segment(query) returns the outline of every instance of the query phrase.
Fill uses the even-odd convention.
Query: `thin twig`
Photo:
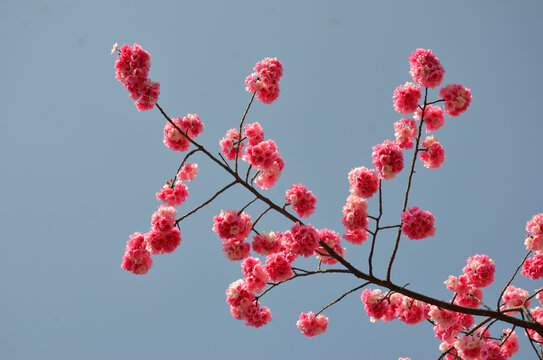
[[[351,293],[356,291],[370,284],[370,282],[365,282],[365,283],[350,290],[345,293],[334,301],[330,303],[324,307],[318,312],[314,315],[317,316],[323,312],[325,310],[331,306],[337,303],[343,299],[345,297]]]
[[[507,288],[512,282],[525,261],[532,252],[533,251],[529,251],[521,262],[512,276],[501,292],[499,298],[498,296],[497,308],[498,310],[501,306],[501,303],[502,297],[504,294]]]

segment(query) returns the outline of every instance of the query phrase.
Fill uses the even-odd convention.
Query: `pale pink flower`
[[[419,48],[409,57],[410,69],[409,74],[412,76],[415,83],[422,87],[434,88],[440,85],[443,79],[445,71],[438,58],[429,50]]]
[[[259,91],[264,87],[264,83],[260,80],[256,72],[251,74],[246,77],[245,81],[246,87],[246,91],[253,93]]]
[[[373,154],[372,152],[373,163],[379,172],[379,179],[392,179],[404,168],[404,159],[402,150],[398,145],[386,139],[382,144],[377,145],[373,147]]]
[[[432,213],[428,211],[422,211],[416,206],[401,214],[402,222],[402,231],[405,236],[413,240],[417,240],[425,238],[434,235],[436,230],[434,226],[434,217]]]
[[[244,136],[248,138],[248,145],[252,146],[256,145],[264,140],[264,133],[261,125],[257,122],[254,123],[245,125],[243,130],[244,134]]]
[[[292,277],[293,275],[291,263],[288,259],[286,254],[282,252],[270,254],[266,257],[265,268],[270,280],[279,282],[284,281]]]
[[[543,254],[539,252],[535,252],[533,258],[529,258],[525,260],[521,274],[525,276],[529,277],[534,280],[536,280],[543,277]]]
[[[264,267],[261,263],[259,259],[252,257],[248,257],[241,263],[242,272],[245,276],[245,282],[249,290],[255,293],[259,293],[266,285],[269,278],[267,273]]]
[[[352,195],[350,195],[347,199],[346,205],[343,208],[343,213],[342,222],[345,227],[350,231],[359,230],[365,230],[368,226],[367,203],[366,199]]]
[[[461,85],[457,84],[449,84],[444,87],[440,89],[439,96],[445,100],[444,108],[446,113],[451,116],[458,116],[466,110],[470,104],[472,98],[471,94],[470,89],[466,88]]]
[[[249,163],[256,169],[260,171],[264,171],[268,170],[272,168],[276,160],[280,155],[277,150],[277,146],[273,140],[266,140],[268,141],[263,141],[255,145],[247,147],[243,160]]]
[[[477,254],[472,257],[470,257],[466,260],[467,264],[463,269],[463,273],[467,276],[470,284],[474,287],[478,288],[482,288],[486,287],[492,283],[494,279],[495,267],[495,262],[486,255],[481,255]]]
[[[248,237],[252,229],[252,224],[250,219],[250,215],[243,213],[239,213],[239,210],[232,209],[230,210],[221,210],[221,213],[213,219],[214,223],[212,229],[220,238],[225,240],[232,239],[244,240]]]
[[[432,135],[428,137],[422,142],[422,146],[426,148],[426,150],[420,152],[420,160],[424,162],[424,166],[431,169],[437,168],[441,166],[444,161],[445,157],[445,153],[442,145],[438,142],[436,137]]]
[[[445,122],[445,120],[442,109],[438,106],[431,105],[427,105],[425,109],[424,116],[424,123],[426,124],[426,128],[427,132],[429,131],[433,131],[437,130],[443,126]],[[422,117],[422,111],[420,107],[414,116],[414,119],[420,121]]]
[[[255,72],[247,77],[245,81],[247,91],[253,93],[257,91],[256,97],[265,104],[270,104],[279,97],[279,86],[278,84],[283,72],[283,67],[281,62],[276,58],[265,58],[265,59],[257,63],[254,68]]]
[[[116,53],[114,52],[118,51],[118,43],[115,43],[112,48],[111,50],[111,54]]]
[[[261,232],[260,234],[253,237],[252,248],[257,253],[265,256],[270,254],[279,252],[281,247],[281,238],[282,234],[273,232],[265,233],[267,232]]]
[[[243,156],[243,148],[245,144],[241,142],[238,147],[239,133],[238,129],[232,128],[227,131],[225,137],[221,139],[219,143],[221,147],[221,151],[224,156],[229,160],[234,160],[236,156],[236,151],[239,158]]]
[[[311,256],[317,247],[319,242],[319,236],[317,231],[311,224],[303,225],[298,222],[292,226],[290,231],[292,235],[293,241],[294,246],[290,249],[293,253],[307,257]]]
[[[396,139],[395,143],[399,146],[404,149],[409,149],[413,148],[413,141],[418,134],[418,130],[416,126],[416,123],[414,119],[409,119],[404,117],[398,122],[394,122],[395,135]]]
[[[168,206],[179,206],[185,201],[189,194],[187,186],[181,182],[177,181],[174,188],[170,187],[167,183],[156,195],[157,199],[163,202]]]
[[[365,198],[369,198],[373,196],[377,191],[379,187],[379,182],[378,177],[374,169],[370,170],[365,167],[359,167],[351,170],[348,175],[348,179],[350,184],[350,190],[351,194],[360,197]]]
[[[502,300],[506,303],[501,307],[502,310],[505,309],[516,307],[523,305],[525,300],[529,297],[529,292],[523,289],[512,286],[508,286],[502,296]],[[511,315],[519,312],[515,311],[513,312],[507,312],[507,314]],[[530,300],[528,300],[525,304],[528,308],[530,304]]]
[[[180,245],[181,241],[181,236],[180,231],[177,227],[172,227],[165,229],[160,229],[153,226],[150,231],[145,234],[145,238],[146,246],[147,250],[152,254],[156,254],[171,253]]]
[[[339,256],[344,257],[345,255],[346,249],[341,247],[341,237],[335,232],[331,230],[327,229],[320,229],[318,233],[319,238],[324,242],[338,254]],[[330,256],[329,252],[320,244],[315,250],[314,255],[325,264],[333,265],[337,263],[336,259]]]
[[[302,312],[296,324],[297,326],[305,336],[312,337],[323,333],[326,331],[328,323],[328,318],[322,315],[315,316],[313,312],[309,311],[311,312],[305,313]]]
[[[294,184],[286,191],[285,200],[287,204],[291,204],[293,208],[299,216],[303,218],[308,217],[315,211],[315,205],[318,199],[306,187],[301,184]]]
[[[421,97],[421,89],[413,83],[407,81],[405,84],[397,87],[394,91],[393,95],[393,99],[394,107],[396,111],[402,114],[411,114],[417,110],[418,106],[418,102]]]
[[[122,260],[121,268],[136,274],[146,274],[153,265],[153,262],[149,251],[147,251],[144,236],[137,232],[130,235],[130,239],[128,240]]]
[[[351,243],[356,245],[360,245],[368,238],[369,234],[367,230],[362,230],[359,229],[355,230],[350,230],[346,231],[343,235],[343,238]]]
[[[242,260],[250,256],[250,250],[251,246],[242,239],[234,238],[230,239],[223,239],[222,243],[223,247],[223,252],[226,258],[232,261],[237,261]]]
[[[177,175],[176,177],[180,180],[189,181],[193,180],[196,176],[199,169],[197,164],[196,163],[190,164],[192,163],[188,163],[183,166],[181,170]]]

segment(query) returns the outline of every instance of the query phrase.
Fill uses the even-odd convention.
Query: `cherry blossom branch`
[[[512,282],[520,269],[528,257],[532,252],[533,251],[529,251],[525,256],[510,279],[501,292],[499,298],[498,296],[497,308],[498,310],[501,306],[501,301],[504,294],[507,288]]]
[[[323,311],[342,300],[344,298],[348,295],[370,284],[370,282],[365,282],[365,283],[350,290],[346,292],[338,298],[321,309],[319,312],[315,313],[315,316],[317,316],[323,312]]]
[[[382,201],[382,180],[379,180],[379,213],[378,217],[373,219],[376,221],[376,227],[374,232],[371,232],[372,236],[372,242],[370,252],[368,259],[369,273],[371,275],[373,275],[373,266],[372,261],[375,247],[376,237],[379,230],[379,222],[381,218],[383,212]]]
[[[417,151],[414,151],[413,158],[408,180],[407,187],[405,194],[403,207],[402,210],[402,214],[406,210],[408,202],[409,194],[413,175],[417,157]],[[422,129],[424,122],[425,110],[428,103],[427,104],[428,87],[425,88],[424,105],[421,111],[421,117],[415,147],[413,148],[418,149],[422,133]],[[397,252],[402,231],[400,226],[398,231],[395,244],[394,249],[389,262],[387,273],[387,280],[390,280],[391,272],[393,263]]]
[[[265,214],[270,210],[272,209],[269,207],[261,213],[253,223],[253,230],[256,225],[264,215]]]
[[[240,122],[239,126],[238,139],[237,148],[235,152],[235,171],[237,174],[238,170],[238,158],[239,150],[241,143],[242,131],[242,127],[246,116],[249,110],[257,92],[255,91],[252,96],[248,104]]]
[[[172,179],[174,179],[181,170],[183,166],[190,156],[191,156],[195,153],[201,150],[199,149],[195,149],[191,151],[186,155],[181,163],[178,168],[176,173]]]

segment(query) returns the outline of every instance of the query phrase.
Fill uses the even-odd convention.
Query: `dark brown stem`
[[[235,171],[237,174],[238,170],[238,160],[239,150],[241,145],[242,131],[242,127],[247,114],[255,97],[256,93],[257,92],[254,92],[248,104],[240,122],[239,127],[238,137],[237,148],[235,154]]]
[[[323,312],[325,310],[331,306],[337,303],[347,296],[348,295],[370,284],[369,282],[365,282],[365,283],[350,290],[346,292],[338,298],[324,307],[318,312],[314,315],[317,316]]]
[[[508,282],[504,287],[500,294],[499,298],[498,296],[497,308],[498,310],[501,306],[501,303],[502,297],[506,290],[509,285],[511,284],[515,277],[518,272],[524,263],[525,261],[532,252],[533,251],[529,251],[524,258]]]
[[[200,151],[199,149],[195,149],[191,151],[186,155],[181,163],[178,168],[176,173],[173,178],[174,179],[181,170],[183,166],[190,156],[199,151]]]
[[[373,275],[373,263],[372,263],[376,240],[377,234],[379,230],[379,223],[383,212],[382,199],[382,180],[379,180],[379,213],[378,217],[373,219],[376,221],[375,227],[375,231],[374,232],[370,232],[372,235],[372,242],[370,252],[368,258],[369,275]]]

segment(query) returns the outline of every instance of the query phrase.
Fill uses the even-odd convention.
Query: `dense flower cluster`
[[[299,256],[309,257],[313,254],[318,245],[319,240],[319,236],[317,231],[314,227],[309,224],[307,225],[303,225],[298,222],[292,226],[290,232],[292,241],[284,244],[289,252]],[[284,239],[286,240],[290,240],[290,236]]]
[[[352,195],[359,197],[366,198],[366,199],[372,197],[377,191],[379,187],[379,182],[378,177],[374,169],[370,170],[365,167],[359,167],[351,170],[348,175],[348,179],[350,184],[350,188],[349,190]]]
[[[426,126],[427,131],[433,131],[437,130],[443,126],[445,122],[444,115],[442,109],[438,106],[430,105],[426,105],[424,113],[424,122]],[[414,116],[414,120],[422,120],[422,110],[418,109]]]
[[[539,252],[535,252],[533,257],[525,260],[521,274],[534,280],[536,280],[543,277],[543,253]]]
[[[515,287],[511,285],[507,287],[502,296],[502,299],[505,304],[502,307],[502,309],[506,309],[511,308],[518,307],[524,304],[527,307],[530,305],[530,300],[526,300],[529,298],[529,292],[523,289]],[[517,311],[513,312],[509,312],[508,314],[513,314],[519,312]]]
[[[461,85],[457,84],[449,84],[444,87],[440,89],[439,96],[445,100],[444,108],[446,113],[451,116],[458,116],[465,111],[466,111],[472,99],[470,89],[466,88]]]
[[[428,49],[428,50],[419,48],[409,57],[410,69],[409,74],[412,76],[415,83],[421,87],[425,87],[434,88],[440,85],[443,79],[445,71],[438,58],[434,55],[432,51]]]
[[[269,232],[270,233],[265,232],[261,232],[261,233],[253,237],[252,247],[255,252],[264,256],[275,253],[280,251],[281,247],[281,237],[282,237],[281,233]]]
[[[212,229],[222,240],[224,255],[229,259],[234,261],[243,259],[249,256],[250,252],[250,244],[246,243],[245,240],[249,235],[252,229],[252,225],[249,214],[241,213],[237,210],[233,209],[230,210],[222,210],[219,216],[215,216],[213,220],[214,222]]]
[[[413,83],[407,81],[404,85],[400,85],[394,90],[393,97],[393,102],[395,110],[399,113],[404,114],[412,114],[417,110],[418,106],[418,102],[421,97],[421,89]]]
[[[255,72],[248,76],[245,81],[247,91],[251,93],[257,92],[256,96],[263,104],[270,104],[278,98],[280,92],[279,87],[279,81],[283,73],[283,67],[281,62],[276,58],[266,58],[256,64],[254,68]]]
[[[241,263],[242,272],[245,276],[244,280],[246,285],[248,289],[254,293],[259,293],[266,285],[269,277],[264,267],[261,263],[259,259],[252,257],[248,257]]]
[[[150,69],[150,55],[140,45],[135,44],[131,47],[126,44],[121,47],[119,56],[116,61],[115,66],[116,69],[115,76],[125,87],[129,92],[130,99],[136,100],[136,104],[138,111],[145,111],[153,108],[157,100],[160,93],[160,84],[148,78],[148,73]],[[112,53],[116,51],[116,45]]]
[[[244,135],[244,136],[248,138],[248,144],[249,146],[253,146],[258,144],[264,140],[264,134],[263,130],[261,126],[258,122],[254,122],[256,123],[246,124],[243,129]]]
[[[533,216],[531,220],[527,222],[526,227],[526,231],[530,233],[530,235],[526,237],[525,244],[527,249],[542,253],[543,253],[543,213],[540,213]]]
[[[245,320],[247,326],[260,327],[272,320],[271,311],[266,307],[260,307],[260,302],[254,301],[255,297],[254,294],[248,288],[246,283],[242,278],[230,285],[226,292],[226,301],[230,306],[230,310],[233,317],[239,320]]]
[[[301,313],[298,320],[296,324],[297,326],[305,336],[312,337],[321,334],[326,331],[328,323],[328,318],[322,315],[316,315],[311,311],[307,313]]]
[[[434,227],[434,215],[428,211],[422,211],[416,206],[401,214],[402,221],[402,225],[401,229],[404,235],[413,240],[417,240],[425,238],[434,235],[436,230]]]
[[[188,196],[188,189],[186,185],[179,181],[176,181],[173,188],[168,184],[164,185],[164,186],[156,195],[157,199],[162,201],[168,206],[179,206],[185,201]]]
[[[145,234],[145,240],[148,251],[152,254],[172,253],[179,245],[181,240],[180,230],[175,227],[177,212],[174,207],[168,206],[169,207],[159,206],[158,210],[153,214],[151,223],[152,225],[150,231]]]
[[[197,164],[193,164],[187,163],[189,164],[185,164],[176,176],[179,180],[188,181],[189,181],[193,180],[196,176],[199,169]]]
[[[236,152],[239,159],[243,154],[243,148],[245,144],[242,142],[238,144],[239,140],[239,133],[238,129],[232,128],[227,131],[225,136],[220,141],[221,151],[224,156],[229,160],[234,160],[236,157]]]
[[[122,259],[122,269],[129,271],[135,274],[146,274],[153,265],[153,261],[149,252],[146,248],[145,240],[143,235],[137,232],[130,235],[130,238],[126,246],[125,253]]]
[[[343,238],[353,244],[358,245],[362,244],[368,238],[369,234],[367,230],[362,230],[358,229],[356,230],[348,230],[344,233]]]
[[[190,145],[190,141],[187,136],[191,139],[193,139],[204,131],[204,127],[200,120],[199,116],[195,114],[188,114],[187,116],[180,118],[173,118],[171,119],[175,126],[168,122],[165,126],[163,143],[169,148],[174,151],[186,151]],[[179,128],[183,133],[182,133],[176,128]]]
[[[319,238],[331,248],[339,255],[344,258],[346,249],[341,247],[341,237],[335,232],[331,230],[327,229],[322,229],[318,231]],[[332,265],[337,263],[337,260],[330,255],[330,254],[323,246],[319,245],[316,249],[314,253],[315,256],[324,263]]]
[[[466,260],[467,264],[462,270],[465,275],[467,276],[469,284],[477,288],[483,288],[488,286],[492,283],[494,279],[495,267],[494,261],[486,255],[481,255],[477,254],[472,257],[470,257]]]
[[[292,277],[293,273],[291,263],[287,254],[283,252],[279,252],[271,254],[266,257],[265,268],[270,280],[275,281],[284,281]]]
[[[368,226],[367,202],[364,198],[358,197],[354,195],[350,195],[347,199],[346,205],[343,207],[343,211],[342,224],[350,231],[365,230]]]
[[[444,161],[445,157],[445,153],[442,145],[438,142],[436,137],[432,135],[427,137],[422,143],[422,145],[426,150],[420,152],[420,160],[424,162],[424,166],[428,168],[433,169],[440,167]]]
[[[309,217],[315,210],[315,206],[318,199],[306,187],[301,184],[296,184],[289,188],[286,192],[285,199],[286,203],[292,205],[292,207],[300,217]]]
[[[394,122],[395,135],[396,139],[395,143],[404,149],[409,149],[413,148],[413,141],[417,135],[418,131],[415,120],[413,119],[409,119],[404,117],[398,122]]]
[[[373,163],[379,172],[379,178],[388,180],[393,178],[404,168],[404,157],[400,146],[388,140],[386,140],[381,144],[374,146],[372,155]]]

